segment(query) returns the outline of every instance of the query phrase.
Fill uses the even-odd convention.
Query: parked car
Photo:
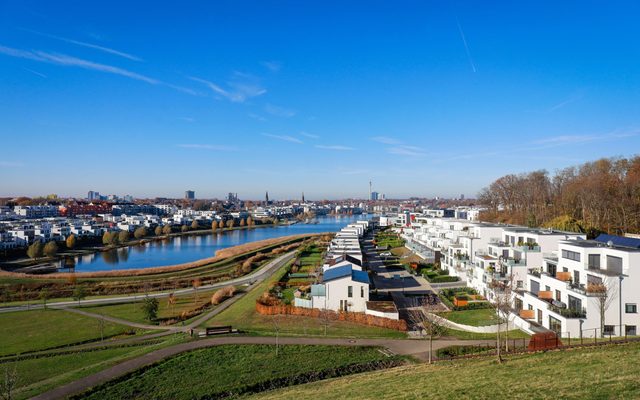
[[[390,252],[382,252],[380,255],[384,257],[388,257],[392,255]]]

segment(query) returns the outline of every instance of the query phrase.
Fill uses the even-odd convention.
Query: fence
[[[501,342],[501,354],[505,355],[550,350],[560,350],[569,348],[593,346],[640,341],[640,335],[630,326],[608,325],[603,334],[601,328],[583,329],[577,337],[569,332],[564,332],[559,335],[549,332],[534,335],[529,339],[509,339]],[[438,354],[435,360],[448,360],[497,356],[496,344],[482,344],[467,346],[451,346],[451,348],[464,347],[464,349],[454,349],[446,348],[438,350]],[[621,336],[615,336],[616,330],[625,334]]]

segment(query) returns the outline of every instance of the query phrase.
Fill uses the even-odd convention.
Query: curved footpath
[[[107,369],[72,382],[34,397],[31,399],[44,400],[62,399],[77,394],[146,366],[187,351],[222,345],[265,344],[274,345],[276,337],[227,336],[188,342],[157,350],[139,357],[131,359]],[[278,342],[282,345],[322,345],[345,346],[381,346],[396,354],[409,355],[425,361],[428,357],[428,340],[376,339],[357,339],[303,338],[279,337]],[[434,350],[454,345],[481,345],[494,343],[493,340],[474,341],[452,340],[440,340],[432,342]]]
[[[295,253],[290,252],[270,262],[265,266],[247,275],[237,278],[207,285],[200,286],[198,290],[218,289],[230,285],[236,285],[251,284],[263,280],[277,270],[283,263],[288,261],[294,257]],[[129,296],[114,297],[95,299],[82,300],[79,302],[80,306],[95,305],[113,304],[133,302],[143,299],[146,295],[127,295]],[[24,311],[43,308],[43,304],[33,304],[29,305],[5,307],[0,308],[0,313],[5,312]],[[48,303],[46,307],[55,308],[78,307],[78,301],[66,301],[62,302]],[[195,288],[186,288],[171,292],[177,295],[193,293]],[[168,297],[170,292],[151,293],[148,297],[161,298]]]

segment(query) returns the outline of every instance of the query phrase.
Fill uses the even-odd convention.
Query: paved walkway
[[[62,399],[82,392],[148,365],[165,359],[183,352],[214,346],[230,344],[267,344],[274,345],[276,337],[227,336],[188,342],[157,350],[139,357],[134,358],[107,369],[46,392],[33,398],[39,400]],[[345,346],[381,346],[396,354],[410,355],[422,360],[428,359],[428,341],[424,340],[364,339],[299,338],[282,337],[277,340],[282,345],[322,345]],[[433,342],[433,350],[454,345],[476,345],[493,344],[494,340],[486,341],[437,340]]]
[[[280,265],[279,261],[286,257],[293,258],[295,253],[291,252],[284,255],[269,263],[265,266],[247,275],[237,278],[199,287],[198,290],[218,289],[231,285],[237,286],[247,284],[252,284],[258,281],[261,281],[272,274]],[[146,295],[141,294],[139,295],[132,295],[94,299],[80,300],[80,306],[128,303],[142,300]],[[0,313],[8,312],[34,310],[43,308],[43,304],[35,304],[6,307],[0,307]],[[175,295],[189,294],[194,292],[195,288],[186,288],[170,292],[154,293],[148,294],[149,297],[160,298],[168,297],[172,292]],[[64,307],[78,307],[78,301],[65,301],[61,302],[47,303],[47,307],[53,307],[57,308]]]

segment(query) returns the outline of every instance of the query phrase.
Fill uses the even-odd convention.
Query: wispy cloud
[[[264,110],[268,113],[275,116],[281,117],[288,118],[292,117],[296,115],[296,111],[291,109],[286,108],[277,106],[270,104],[266,104]]]
[[[6,161],[0,161],[0,167],[5,168],[16,168],[23,167],[24,165],[24,164],[20,162]]]
[[[304,142],[303,141],[295,137],[287,135],[277,135],[266,133],[262,133],[262,137],[263,136],[278,140],[285,141],[293,143],[301,144]]]
[[[558,110],[583,98],[584,95],[582,93],[578,93],[552,106],[548,109],[547,108],[547,112],[553,112]]]
[[[282,68],[282,64],[280,62],[276,61],[264,61],[260,63],[272,72],[278,72]]]
[[[31,69],[26,68],[22,68],[26,71],[38,76],[42,78],[47,78],[47,75],[44,74]]]
[[[191,123],[195,122],[195,119],[191,117],[179,117],[177,118],[183,121]]]
[[[369,170],[365,169],[357,169],[341,168],[336,171],[336,173],[343,175],[354,175],[369,174],[370,172]]]
[[[469,63],[472,68],[473,72],[476,73],[476,68],[472,58],[466,38],[461,25],[457,17],[456,16],[456,21],[459,32],[465,48],[466,53]]]
[[[62,54],[54,53],[50,53],[39,51],[28,51],[7,47],[0,45],[0,54],[4,54],[9,56],[65,66],[72,66],[90,70],[94,70],[124,76],[133,79],[146,82],[155,85],[163,83],[158,80],[128,70],[113,66],[94,62]]]
[[[384,136],[376,136],[371,138],[373,141],[384,144],[393,145],[397,144],[401,144],[403,143],[399,140],[395,138]]]
[[[188,149],[204,150],[223,151],[235,151],[238,149],[233,146],[222,145],[206,144],[179,144],[178,147]]]
[[[203,84],[216,94],[230,101],[238,103],[243,103],[248,99],[262,95],[266,93],[266,89],[255,83],[232,81],[227,83],[226,88],[224,88],[213,82],[197,77],[190,77],[190,79]]]
[[[399,145],[397,146],[391,147],[387,149],[388,153],[398,155],[417,157],[425,156],[426,154],[422,148],[414,146],[404,145]]]
[[[76,45],[100,51],[135,61],[142,61],[142,59],[136,56],[120,51],[110,48],[94,44],[71,39],[50,34],[28,29],[22,29],[25,31],[42,36],[57,40]]]
[[[338,145],[315,145],[314,147],[318,148],[319,149],[329,150],[338,151],[350,151],[355,150],[354,148],[346,146]]]
[[[246,114],[251,118],[262,122],[266,121],[266,118],[263,117],[257,114],[253,113],[248,113],[250,114]]]
[[[534,144],[553,144],[555,145],[580,143],[593,141],[598,139],[600,137],[597,135],[561,135],[559,136],[549,137],[531,142]]]
[[[301,133],[300,131],[300,135],[304,136],[311,139],[319,139],[320,137],[319,135],[313,134],[306,132],[302,131]]]

